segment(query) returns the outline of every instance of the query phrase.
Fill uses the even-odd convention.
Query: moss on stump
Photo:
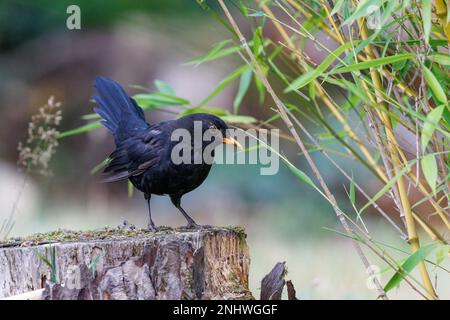
[[[251,294],[248,289],[248,278],[249,258],[245,232],[241,227],[215,228],[195,230],[165,228],[155,233],[140,229],[129,229],[107,228],[91,231],[79,231],[61,230],[33,235],[21,238],[15,238],[0,242],[0,297],[6,297],[38,289],[45,288],[43,298],[48,299],[252,299]]]

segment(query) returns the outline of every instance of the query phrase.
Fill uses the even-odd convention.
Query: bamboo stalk
[[[442,0],[435,0],[436,16],[440,19],[442,27],[446,36],[450,43],[450,23],[447,19],[447,11],[448,9],[445,2]]]
[[[377,102],[381,104],[385,112],[378,111],[385,126],[388,144],[390,152],[395,176],[400,170],[401,163],[399,157],[398,152],[395,146],[398,144],[392,129],[392,124],[388,112],[388,108],[384,101],[383,97],[378,93],[382,91],[382,83],[378,71],[371,67],[370,72],[372,81],[376,89]],[[397,186],[406,222],[408,236],[411,249],[413,253],[416,252],[420,249],[420,243],[415,224],[411,206],[404,182],[404,178],[400,177],[397,181]],[[436,299],[437,297],[435,291],[424,262],[422,260],[418,265],[424,286],[427,291],[427,297],[430,299]],[[362,39],[368,39],[368,34],[365,23],[364,18],[359,18],[358,22],[360,33]],[[366,55],[369,59],[374,57],[372,45],[368,44],[365,48]]]

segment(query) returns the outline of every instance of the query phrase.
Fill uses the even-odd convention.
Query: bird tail
[[[103,77],[97,77],[95,81],[95,88],[97,89],[98,95],[93,97],[93,98],[99,106],[93,109],[98,114],[104,119],[101,122],[104,126],[110,130],[115,138],[116,144],[121,141],[135,134],[140,131],[149,127],[149,125],[146,121],[143,111],[132,98],[128,96],[122,87],[116,81]]]

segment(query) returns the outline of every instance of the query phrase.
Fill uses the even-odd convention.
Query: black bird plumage
[[[152,124],[147,123],[143,111],[132,98],[128,96],[122,87],[115,81],[102,77],[97,77],[95,83],[98,95],[93,97],[98,106],[94,111],[104,119],[100,122],[112,132],[117,149],[109,155],[109,162],[104,172],[107,176],[104,181],[109,182],[129,179],[135,188],[143,192],[148,205],[149,222],[148,226],[150,230],[157,230],[151,216],[150,199],[152,194],[161,195],[169,195],[172,202],[180,211],[187,220],[189,229],[200,227],[184,210],[181,206],[181,199],[183,195],[193,190],[203,183],[210,171],[211,164],[203,162],[195,165],[192,158],[191,164],[187,163],[175,164],[171,159],[172,148],[179,142],[171,140],[172,132],[176,129],[187,129],[192,135],[194,130],[194,121],[200,121],[203,132],[210,128],[219,129],[223,137],[222,141],[215,141],[211,143],[230,143],[240,146],[238,142],[226,136],[228,127],[224,121],[214,115],[206,114],[193,114],[174,120],[170,120]],[[202,151],[210,142],[206,141],[201,144]],[[194,149],[190,157],[194,157]]]

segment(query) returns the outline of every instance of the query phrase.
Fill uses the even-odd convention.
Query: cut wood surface
[[[253,299],[248,287],[249,256],[244,231],[238,228],[215,228],[196,230],[169,229],[155,233],[142,230],[122,230],[106,229],[92,232],[77,232],[60,230],[52,233],[34,235],[26,238],[15,239],[0,243],[0,298],[14,296],[43,288],[41,299]]]

